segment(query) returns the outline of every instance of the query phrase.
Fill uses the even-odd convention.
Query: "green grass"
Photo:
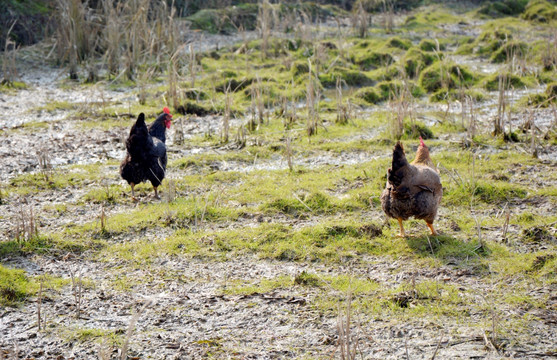
[[[30,281],[23,270],[10,269],[0,265],[0,304],[5,305],[13,305],[23,300],[35,292],[38,288],[37,283]]]
[[[62,287],[68,284],[68,280],[45,275],[32,277],[27,275],[25,271],[23,270],[6,267],[0,264],[0,305],[5,306],[15,306],[32,296],[36,295],[40,288],[40,283],[43,282],[43,290],[50,289],[54,289],[58,290]]]

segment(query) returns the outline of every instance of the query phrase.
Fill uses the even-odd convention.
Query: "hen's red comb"
[[[171,118],[172,116],[172,114],[171,116],[170,111],[168,107],[164,107],[163,110],[164,113],[170,115]]]
[[[420,135],[420,146],[425,146],[425,142],[424,144],[422,137]]]

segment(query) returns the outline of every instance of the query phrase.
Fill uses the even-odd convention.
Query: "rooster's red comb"
[[[171,118],[172,116],[172,114],[171,116],[170,111],[168,107],[164,107],[163,110],[164,113],[170,115]]]
[[[422,137],[420,135],[420,146],[426,146],[424,142],[423,141]]]

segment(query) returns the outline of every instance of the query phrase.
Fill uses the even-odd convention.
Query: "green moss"
[[[526,7],[525,11],[522,15],[523,18],[530,21],[541,22],[545,23],[557,19],[557,10],[556,6],[549,2],[545,0],[531,0]]]
[[[383,81],[379,83],[374,87],[368,87],[358,90],[353,96],[354,98],[363,100],[369,104],[376,104],[383,101],[397,98],[403,91],[405,84],[399,80],[394,80],[392,81]],[[418,97],[424,94],[423,90],[413,82],[409,81],[406,86],[408,86],[408,89],[413,97]]]
[[[285,197],[277,199],[263,205],[261,210],[271,213],[279,212],[291,216],[299,216],[300,214],[315,213],[331,213],[336,207],[327,195],[320,193],[313,193],[301,197],[299,196]]]
[[[418,97],[424,94],[422,89],[413,82],[410,81],[405,85],[402,81],[385,81],[378,83],[375,87],[378,93],[382,100],[393,99],[397,97],[403,90],[406,85],[410,93],[413,97]]]
[[[443,43],[429,39],[422,39],[418,45],[419,48],[424,51],[428,52],[441,51],[445,51],[446,47]]]
[[[416,139],[420,138],[427,139],[433,139],[434,137],[432,130],[422,123],[415,121],[411,123],[406,121],[404,124],[403,134],[405,139]]]
[[[438,26],[442,24],[454,24],[462,21],[462,18],[451,12],[437,6],[433,7],[424,8],[424,9],[406,18],[403,28],[407,30],[420,31],[438,30]]]
[[[394,62],[394,58],[391,54],[387,52],[373,51],[369,51],[358,55],[354,57],[353,62],[359,66],[361,70],[367,71],[383,67],[393,63]]]
[[[307,75],[309,72],[309,65],[308,61],[297,61],[293,63],[292,62],[291,69],[292,74],[294,77],[298,77],[301,75]]]
[[[396,64],[384,67],[368,72],[367,73],[370,78],[375,81],[389,81],[399,79],[405,77],[404,71],[402,71],[401,67]]]
[[[226,33],[235,32],[239,26],[242,26],[244,30],[254,30],[257,22],[258,4],[243,4],[241,5],[234,6],[218,9],[203,9],[192,15],[187,18],[191,23],[192,28],[207,31],[211,33]]]
[[[411,48],[400,61],[405,70],[406,73],[409,77],[414,78],[418,76],[422,70],[434,63],[439,57],[433,54],[427,53],[416,48]]]
[[[545,92],[545,96],[549,99],[553,98],[554,100],[557,99],[557,82],[555,82],[547,84]]]
[[[365,88],[359,89],[353,96],[357,99],[361,99],[370,104],[376,104],[382,101],[383,99],[378,92],[374,87],[367,87]]]
[[[13,305],[23,300],[30,295],[33,294],[37,287],[36,285],[30,281],[23,270],[10,269],[0,265],[0,305]]]
[[[111,186],[106,186],[102,188],[94,188],[90,190],[85,194],[81,200],[88,203],[95,203],[99,204],[104,203],[116,203],[116,202],[120,195],[123,191],[123,187],[116,185],[109,185]]]
[[[304,270],[294,278],[294,283],[300,285],[302,285],[310,287],[317,287],[321,286],[321,281],[318,276],[314,275],[316,274],[309,273]]]
[[[76,108],[76,104],[65,101],[53,101],[37,109],[38,110],[42,110],[52,112],[52,111],[61,110],[71,110]]]
[[[0,10],[13,12],[23,15],[29,15],[46,14],[52,10],[52,4],[47,0],[5,0],[0,5]]]
[[[492,54],[490,58],[491,62],[498,63],[502,63],[507,61],[515,57],[519,58],[523,57],[527,54],[528,50],[528,46],[526,43],[519,41],[508,41],[510,42],[505,42]]]
[[[385,45],[386,47],[395,48],[406,50],[407,50],[412,46],[412,42],[410,40],[406,39],[402,39],[398,37],[394,36],[396,37],[391,37],[386,41]]]
[[[477,80],[478,76],[474,74],[466,67],[452,63],[437,62],[422,71],[419,79],[419,83],[422,88],[428,92],[435,92],[443,88],[450,89],[456,89],[460,87],[467,87],[473,85]]]
[[[557,82],[547,84],[545,92],[543,94],[539,94],[527,95],[522,98],[518,101],[518,106],[534,106],[547,107],[552,104],[557,103]]]
[[[495,74],[483,80],[483,86],[486,90],[491,91],[497,91],[499,88],[499,84],[501,80],[506,82],[505,86],[510,86],[516,89],[520,89],[534,85],[532,83],[532,82],[519,76],[512,74],[504,74],[506,75],[499,74]]]
[[[234,78],[228,79],[221,83],[216,85],[215,90],[219,92],[223,93],[227,91],[232,92],[237,92],[242,90],[249,86],[257,80],[253,77],[245,77],[240,79]]]
[[[227,284],[226,288],[223,291],[224,294],[235,295],[244,295],[263,294],[268,293],[275,290],[289,288],[292,284],[292,279],[287,276],[281,276],[276,278],[270,279],[259,279],[255,282],[250,282],[238,280],[234,281],[231,284]]]
[[[5,81],[1,83],[0,84],[0,93],[13,93],[17,91],[18,90],[26,89],[29,87],[24,82],[14,81]]]
[[[462,184],[456,187],[449,186],[444,194],[443,198],[447,203],[456,204],[472,203],[474,201],[478,201],[489,204],[499,203],[499,204],[511,201],[515,199],[524,199],[528,194],[527,190],[518,185],[499,181],[493,181],[489,182],[482,180],[477,180],[477,181]]]
[[[443,102],[459,100],[457,101],[463,101],[463,98],[467,98],[471,99],[475,102],[479,102],[484,100],[485,96],[483,92],[473,89],[449,89],[444,88],[438,90],[429,97],[429,101],[434,102]]]
[[[372,84],[374,82],[366,74],[359,71],[352,70],[340,67],[336,67],[329,72],[325,74],[320,74],[319,79],[321,83],[324,87],[335,87],[336,85],[337,78],[341,79],[343,85],[354,86],[367,86]]]
[[[494,1],[496,2],[486,4],[481,7],[477,11],[479,14],[491,17],[495,17],[516,16],[521,14],[525,9],[528,0],[504,0],[502,1]]]
[[[123,342],[123,336],[117,331],[104,329],[94,328],[69,327],[63,329],[60,335],[62,336],[65,341],[73,343],[86,343],[90,344],[94,341],[100,342],[100,338],[105,346],[120,346]]]

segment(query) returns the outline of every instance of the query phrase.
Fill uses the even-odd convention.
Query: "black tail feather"
[[[402,174],[400,170],[409,164],[405,156],[404,149],[399,140],[393,150],[392,168],[388,170],[388,181],[392,184],[396,186],[400,185],[402,178],[401,179]]]
[[[146,159],[145,149],[149,140],[149,136],[147,127],[145,123],[145,117],[144,113],[140,113],[136,122],[132,127],[130,131],[130,135],[126,141],[126,148],[133,159],[137,161]]]

